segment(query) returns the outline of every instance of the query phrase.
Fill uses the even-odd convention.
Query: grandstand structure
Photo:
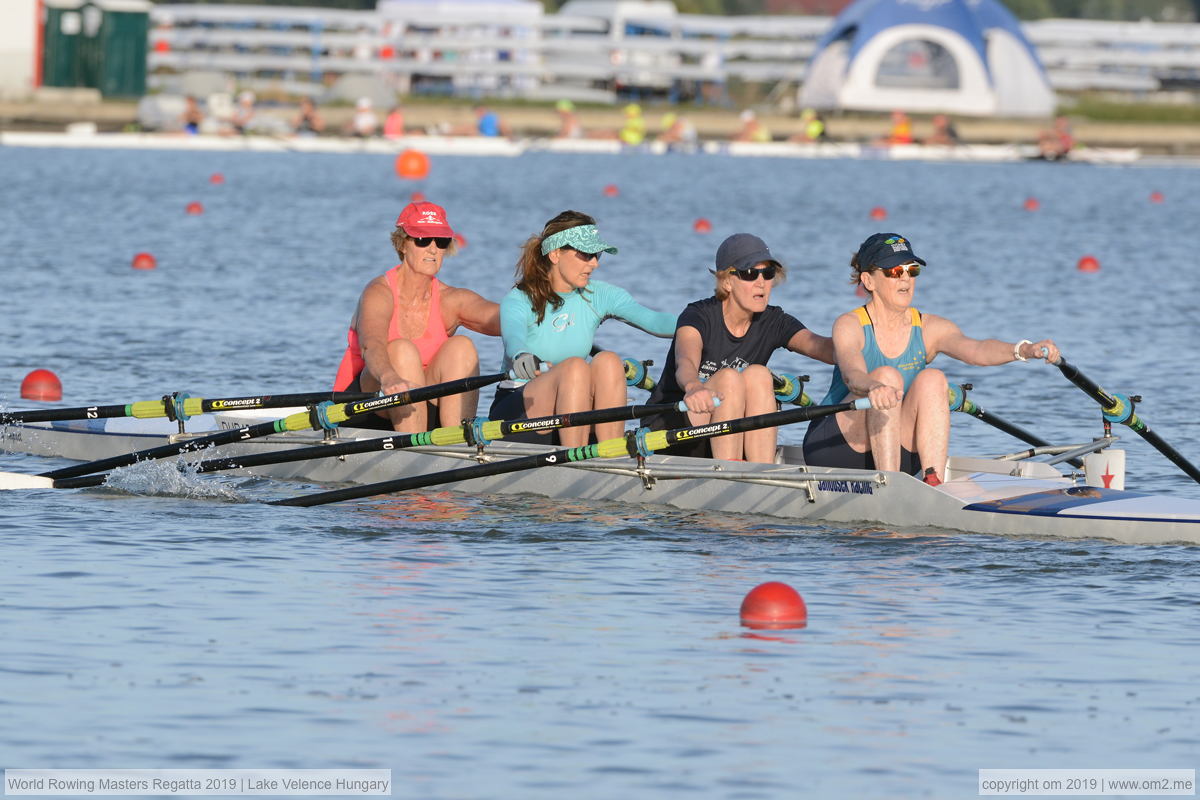
[[[152,8],[148,62],[150,86],[178,94],[183,76],[199,73],[219,76],[236,87],[329,99],[360,93],[365,80],[397,95],[415,94],[620,102],[627,99],[660,99],[722,102],[731,83],[752,83],[775,87],[772,98],[789,99],[803,80],[817,42],[834,20],[822,16],[718,17],[677,13],[670,0],[571,0],[557,13],[547,13],[536,0],[381,0],[375,11],[233,5],[159,4]],[[1057,91],[1107,90],[1146,97],[1165,90],[1200,90],[1200,24],[1122,23],[1079,20],[1045,20],[1022,25]]]

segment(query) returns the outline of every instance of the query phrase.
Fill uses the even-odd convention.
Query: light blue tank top
[[[911,325],[909,341],[904,351],[896,358],[888,358],[882,354],[875,336],[872,322],[866,309],[863,305],[854,311],[863,328],[864,344],[862,351],[868,372],[885,365],[894,367],[901,373],[904,383],[904,390],[907,391],[916,375],[926,366],[926,351],[924,346],[921,313],[915,308],[909,308]],[[838,404],[844,402],[850,393],[844,381],[839,367],[835,366],[830,388],[820,404]]]

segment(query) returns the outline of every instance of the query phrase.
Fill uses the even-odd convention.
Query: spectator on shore
[[[185,108],[181,115],[180,120],[184,132],[188,134],[193,135],[200,133],[201,127],[204,121],[204,114],[196,98],[192,95],[185,96]]]
[[[960,144],[961,140],[954,125],[945,114],[937,114],[932,119],[932,134],[923,141],[924,145],[955,146]]]
[[[1046,160],[1058,160],[1066,157],[1073,147],[1075,142],[1069,121],[1065,116],[1060,116],[1055,119],[1052,129],[1040,132],[1038,143],[1040,157]]]
[[[301,136],[314,136],[319,135],[325,130],[325,124],[312,99],[306,96],[301,98],[298,110],[292,121],[292,129],[295,134]]]
[[[671,111],[663,115],[660,126],[662,130],[656,141],[669,145],[695,145],[698,138],[695,126],[684,116]]]
[[[822,142],[828,140],[825,124],[823,119],[815,109],[807,108],[801,113],[801,130],[789,137],[789,142],[803,143]]]
[[[353,137],[362,138],[369,138],[377,135],[379,131],[379,120],[373,109],[372,102],[369,97],[360,97],[356,104],[356,109],[347,126],[346,132]]]
[[[574,139],[583,138],[584,132],[575,109],[573,102],[567,99],[561,99],[556,104],[556,110],[559,117],[560,127],[554,138],[565,139]]]
[[[895,110],[891,112],[891,128],[887,136],[875,140],[874,144],[881,146],[888,146],[906,144],[912,144],[914,140],[911,119],[903,111]]]
[[[773,138],[767,126],[760,121],[753,110],[747,109],[741,112],[740,116],[741,128],[731,137],[731,141],[740,142],[770,142]]]
[[[230,121],[233,133],[240,135],[246,135],[253,129],[255,122],[255,108],[256,96],[252,91],[244,90],[237,96],[237,104],[234,109]]]
[[[630,103],[624,107],[625,120],[617,136],[623,144],[630,146],[638,146],[644,142],[646,134],[646,125],[641,106],[635,103]]]
[[[391,108],[384,121],[383,132],[384,137],[388,139],[397,139],[406,136],[405,120],[402,108],[398,105]]]
[[[508,137],[510,132],[507,125],[496,112],[491,110],[485,106],[481,105],[475,108],[476,118],[475,133],[480,136],[489,137]]]

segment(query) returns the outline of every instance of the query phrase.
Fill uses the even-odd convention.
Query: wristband
[[[1033,342],[1026,340],[1022,340],[1015,344],[1013,350],[1013,357],[1015,361],[1020,361],[1024,362],[1028,360],[1020,354],[1020,347],[1025,344],[1033,344]]]

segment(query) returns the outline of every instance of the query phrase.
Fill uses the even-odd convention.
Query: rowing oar
[[[322,402],[347,403],[378,397],[378,393],[356,393],[326,391],[322,392],[209,399],[195,398],[182,393],[167,395],[158,400],[144,401],[122,404],[69,408],[0,412],[0,424],[25,423],[85,419],[129,417],[144,419],[168,417],[171,421],[184,420],[200,414],[219,411],[293,407]]]
[[[1135,401],[1140,399],[1117,393],[1109,393],[1082,373],[1073,365],[1061,356],[1056,364],[1064,376],[1100,404],[1106,425],[1110,423],[1124,424],[1138,434],[1195,481],[1200,482],[1200,471],[1169,444],[1164,441],[1142,420],[1134,413]]]
[[[496,373],[422,387],[372,400],[338,404],[322,404],[284,418],[236,429],[226,430],[184,441],[50,471],[33,476],[0,472],[0,489],[31,488],[55,488],[58,480],[110,470],[140,461],[161,459],[206,448],[292,431],[335,427],[353,416],[393,407],[421,402],[473,390],[499,381],[507,377],[506,373]]]
[[[949,389],[949,402],[951,411],[963,412],[979,419],[1003,432],[1010,435],[1035,447],[1048,447],[1050,443],[1014,424],[983,409],[967,397],[967,392],[973,388],[972,384],[951,385]],[[1079,459],[1071,459],[1068,463],[1077,468],[1083,468],[1083,462]]]
[[[244,469],[273,464],[426,446],[443,446],[463,444],[485,444],[512,434],[544,431],[642,418],[675,410],[686,412],[686,405],[682,401],[675,403],[625,406],[537,418],[508,421],[468,420],[460,426],[449,426],[411,434],[397,434],[280,451],[218,458],[201,461],[192,468],[197,474],[236,469]],[[109,478],[109,472],[55,480],[53,488],[82,488],[100,486]]]
[[[611,458],[645,456],[679,442],[687,442],[804,421],[844,411],[870,408],[867,397],[854,401],[835,405],[803,407],[694,427],[660,431],[636,430],[623,436],[576,448],[554,450],[546,453],[475,465],[439,472],[273,501],[271,505],[312,506],[415,489],[478,478],[598,458]]]

